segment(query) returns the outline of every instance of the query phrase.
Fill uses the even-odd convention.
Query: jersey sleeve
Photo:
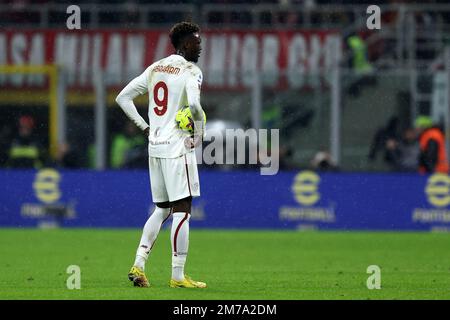
[[[119,94],[116,98],[116,101],[127,116],[131,120],[142,130],[144,130],[149,127],[145,120],[141,117],[136,108],[133,102],[133,99],[148,92],[148,81],[149,77],[150,67],[149,67],[140,75],[132,80]]]
[[[188,78],[186,84],[186,91],[188,103],[191,109],[191,111],[194,121],[201,121],[203,124],[203,110],[200,103],[200,94],[202,82],[203,78],[201,70],[197,68],[198,69],[194,70]]]

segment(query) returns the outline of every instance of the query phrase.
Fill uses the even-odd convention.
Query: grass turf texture
[[[173,289],[168,287],[171,271],[169,231],[165,230],[161,232],[146,269],[152,288],[134,288],[126,277],[133,261],[140,230],[70,229],[53,230],[17,229],[0,229],[0,299],[243,299],[450,299],[450,234],[412,233],[318,232],[224,231],[192,230],[186,272],[194,278],[207,282],[209,289]],[[380,265],[382,290],[368,290],[366,286],[368,265]],[[66,270],[69,265],[78,265],[81,269],[81,290],[67,290],[66,283],[68,276]]]

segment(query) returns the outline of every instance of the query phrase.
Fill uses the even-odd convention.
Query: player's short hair
[[[200,29],[198,25],[194,23],[188,22],[182,22],[175,24],[171,29],[169,35],[171,42],[175,49],[178,49],[182,41],[186,36],[200,31]]]

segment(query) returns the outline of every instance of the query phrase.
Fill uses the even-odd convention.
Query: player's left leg
[[[172,207],[174,212],[171,233],[172,255],[172,279],[179,281],[184,280],[184,267],[187,256],[189,244],[189,225],[192,196],[184,199],[174,202]]]
[[[187,198],[176,201],[173,204],[172,210],[174,211],[173,216],[173,220],[171,232],[172,254],[172,277],[170,283],[170,287],[191,288],[205,288],[207,283],[192,280],[189,276],[185,275],[184,271],[189,245],[189,224],[191,208],[192,197],[187,197]]]

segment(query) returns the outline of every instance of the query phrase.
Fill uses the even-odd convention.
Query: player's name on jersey
[[[162,65],[158,65],[154,67],[153,71],[156,72],[160,72],[165,73],[178,75],[180,71],[180,68],[171,66],[172,65],[165,65],[167,66]]]

